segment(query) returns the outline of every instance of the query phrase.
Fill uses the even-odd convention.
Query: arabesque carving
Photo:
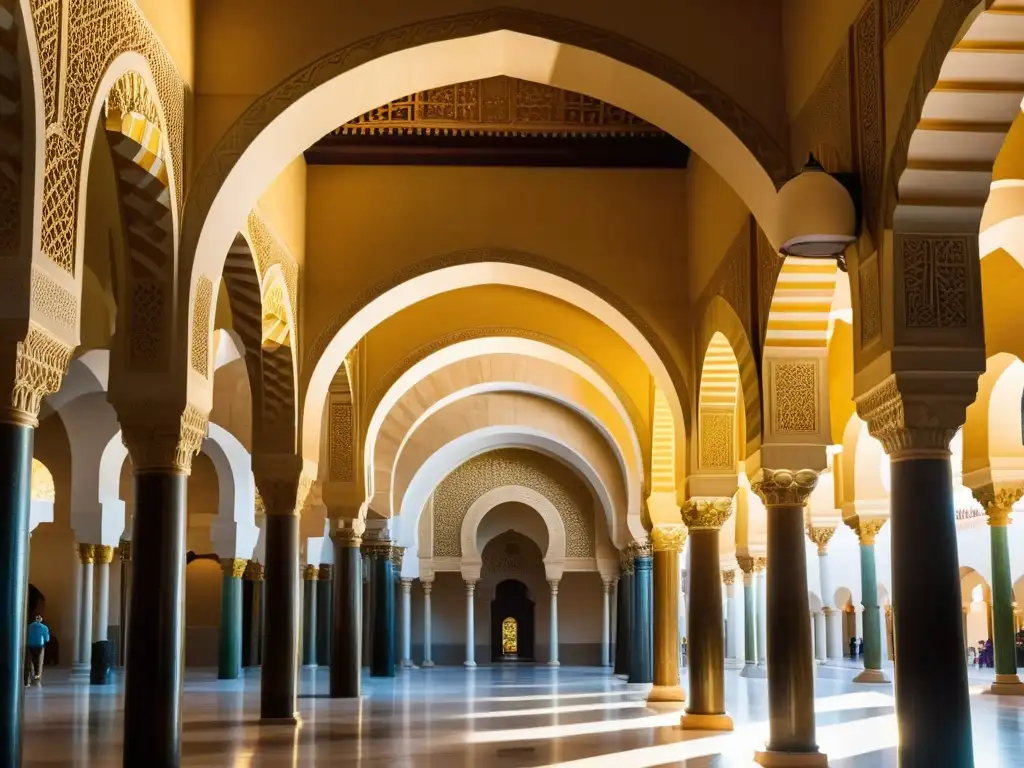
[[[818,472],[807,469],[793,471],[786,469],[769,469],[761,468],[751,479],[751,488],[767,507],[778,506],[803,506],[818,483]]]
[[[828,545],[835,532],[835,527],[816,527],[808,524],[807,529],[808,538],[817,546],[818,555],[826,554]]]
[[[966,236],[948,235],[926,235],[893,233],[893,249],[902,258],[904,291],[905,323],[908,328],[967,328],[970,321],[968,260],[972,254]]]
[[[634,541],[629,545],[634,559],[645,558],[652,558],[653,546],[650,539],[646,539],[641,541]]]
[[[881,336],[882,329],[881,300],[879,282],[877,253],[863,260],[858,267],[859,283],[859,298],[860,339],[862,348]]]
[[[190,474],[192,459],[199,451],[208,431],[208,416],[190,403],[180,413],[172,406],[164,406],[140,400],[129,404],[118,403],[116,407],[121,428],[122,439],[130,455],[135,473],[150,471]]]
[[[772,367],[773,375],[773,401],[772,406],[775,430],[779,432],[794,432],[813,433],[817,431],[817,417],[818,395],[817,368],[814,362],[775,362]]]
[[[1021,498],[1024,493],[1024,486],[997,487],[992,484],[987,485],[971,490],[975,498],[984,508],[988,519],[988,524],[993,527],[1004,527],[1010,525],[1010,516],[1013,511],[1013,507]]]
[[[329,433],[329,476],[331,481],[348,482],[353,481],[355,472],[354,463],[353,438],[353,407],[351,402],[331,402],[329,409],[330,418]]]
[[[691,498],[685,502],[681,510],[682,521],[689,530],[719,530],[732,514],[732,498]]]
[[[877,536],[889,518],[864,518],[859,516],[848,523],[852,530],[857,534],[859,542],[861,546],[873,546]]]
[[[732,413],[703,410],[700,415],[700,444],[699,463],[701,468],[730,470],[734,467],[733,446],[735,439],[735,432]]]
[[[625,575],[630,575],[634,574],[634,565],[632,552],[631,548],[628,546],[623,549],[618,551],[621,572]]]
[[[687,536],[687,527],[683,525],[660,524],[653,526],[651,533],[651,538],[654,552],[662,551],[681,552]]]
[[[812,94],[793,121],[791,131],[791,144],[793,148],[793,163],[799,168],[811,153],[829,173],[850,172],[854,163],[852,158],[849,53],[848,46],[843,45],[836,54],[824,75]]]
[[[853,26],[853,52],[856,113],[855,125],[857,130],[858,168],[862,190],[863,215],[867,225],[867,230],[878,244],[878,224],[882,198],[885,149],[884,77],[882,57],[883,46],[879,0],[867,0]]]
[[[195,299],[190,357],[192,369],[205,378],[209,378],[210,338],[211,312],[213,293],[213,282],[205,275],[201,275],[197,282],[195,292]]]
[[[30,322],[28,332],[24,340],[17,343],[13,354],[13,371],[8,374],[11,388],[7,406],[0,411],[0,421],[35,426],[38,422],[38,416],[43,398],[57,391],[67,371],[73,351],[73,347],[59,340],[34,322]]]

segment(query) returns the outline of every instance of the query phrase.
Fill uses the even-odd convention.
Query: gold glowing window
[[[513,617],[508,617],[502,621],[502,650],[504,655],[513,655],[517,653],[518,645],[518,629],[517,622]]]

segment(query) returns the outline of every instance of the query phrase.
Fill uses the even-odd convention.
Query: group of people
[[[978,648],[975,657],[975,664],[979,667],[994,668],[994,649],[992,639],[978,642]]]

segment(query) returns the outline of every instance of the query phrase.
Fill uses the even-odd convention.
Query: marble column
[[[424,598],[423,603],[423,634],[424,642],[422,667],[429,668],[434,666],[434,662],[432,658],[432,594],[433,581],[423,581],[421,584],[423,591]]]
[[[725,708],[725,696],[723,610],[719,547],[719,530],[732,513],[731,498],[695,498],[687,501],[682,510],[682,519],[689,530],[689,576],[688,639],[689,703],[680,724],[683,729],[699,730],[732,731],[733,723]]]
[[[477,666],[475,660],[475,627],[474,604],[476,581],[470,580],[465,580],[466,596],[466,626],[465,649],[465,657],[464,666],[467,668],[474,668]]]
[[[361,689],[362,650],[363,630],[363,559],[360,547],[364,523],[357,518],[338,518],[332,517],[330,521],[330,537],[333,549],[334,563],[332,570],[331,644],[330,693],[331,698],[359,698]]]
[[[680,684],[679,655],[680,647],[678,615],[679,611],[680,579],[679,555],[686,538],[686,527],[681,524],[670,525],[660,524],[651,529],[651,542],[653,546],[653,596],[654,600],[653,633],[653,685],[648,697],[648,702],[684,702],[685,696]]]
[[[860,542],[861,589],[862,593],[863,653],[864,670],[852,679],[857,683],[888,683],[889,679],[881,669],[882,653],[882,641],[881,612],[878,604],[877,589],[878,582],[875,561],[875,537],[887,520],[883,518],[857,518],[857,524],[853,526]]]
[[[734,664],[738,662],[737,628],[739,623],[739,615],[735,590],[735,569],[722,570],[721,577],[725,586],[726,608],[725,659]]]
[[[631,663],[628,682],[638,684],[653,684],[653,643],[652,630],[652,547],[649,541],[632,543],[632,549],[634,564],[634,584],[632,606],[632,625],[630,640]]]
[[[330,666],[331,658],[332,607],[333,600],[332,593],[332,566],[328,564],[321,564],[318,569],[316,591],[316,658],[319,666]]]
[[[302,629],[301,634],[302,640],[301,647],[303,667],[313,668],[317,666],[316,644],[317,628],[317,598],[316,589],[318,581],[318,565],[307,564],[302,571]]]
[[[844,654],[842,642],[841,612],[832,606],[834,595],[830,572],[828,553],[828,545],[835,532],[835,527],[823,526],[808,526],[807,531],[809,539],[817,545],[819,578],[821,597],[824,606],[823,611],[825,646],[825,659],[830,660],[841,660]]]
[[[264,610],[264,565],[250,559],[244,575],[243,594],[248,593],[248,597],[243,599],[246,603],[244,610],[248,618],[243,620],[243,626],[248,622],[247,649],[243,643],[243,666],[258,667],[262,664]]]
[[[558,598],[559,580],[555,579],[548,580],[550,594],[549,607],[550,611],[549,620],[549,657],[548,666],[553,667],[560,666],[559,657],[558,610]]]
[[[609,640],[610,646],[607,667],[614,668],[617,653],[618,631],[618,596],[620,585],[618,575],[611,581],[610,607],[611,617],[610,617]]]
[[[991,693],[1006,695],[1024,695],[1024,687],[1017,673],[1013,607],[1014,599],[1008,538],[1008,528],[1013,505],[1019,500],[1024,489],[1020,487],[997,488],[989,486],[974,492],[985,508],[990,529],[990,538],[992,573],[993,625],[993,640],[995,660],[995,681],[990,688]]]
[[[827,641],[826,637],[827,633],[825,609],[813,612],[813,628],[815,657],[818,662],[825,662],[827,658]]]
[[[767,652],[767,559],[759,557],[754,559],[754,571],[757,599],[757,644],[758,666],[764,669],[768,663]]]
[[[120,593],[118,650],[117,654],[118,664],[123,667],[126,658],[127,642],[128,611],[131,598],[131,541],[122,539],[118,549],[120,564]]]
[[[373,642],[371,662],[371,677],[394,677],[396,673],[395,652],[395,615],[394,606],[395,600],[394,579],[393,546],[390,541],[374,541],[363,545],[372,558],[373,568],[371,591],[373,598]]]
[[[631,665],[631,655],[630,644],[632,620],[632,606],[634,574],[633,560],[629,546],[620,551],[620,577],[617,590],[617,617],[615,659],[615,665],[612,672],[616,675],[629,676]]]
[[[411,649],[411,592],[413,580],[409,578],[402,578],[400,582],[401,588],[401,603],[402,625],[401,646],[402,650],[401,657],[401,666],[404,670],[413,668]]]
[[[91,544],[79,544],[78,551],[81,565],[80,591],[78,621],[78,636],[77,663],[78,671],[84,674],[88,674],[91,662],[91,654],[94,606],[94,574],[95,546]]]
[[[289,493],[279,509],[268,508],[266,520],[266,558],[263,601],[265,613],[263,655],[261,674],[261,721],[270,724],[297,724],[299,720],[297,705],[300,657],[299,638],[301,607],[301,589],[299,550],[299,516],[291,507],[297,498]]]
[[[113,547],[108,545],[96,545],[94,570],[95,576],[95,609],[93,629],[93,642],[108,641],[109,631],[110,565],[113,559]]]
[[[242,579],[247,566],[247,560],[234,558],[225,558],[221,560],[222,574],[221,608],[218,638],[218,679],[229,680],[237,679],[241,670],[242,631]]]
[[[13,407],[9,400],[0,424],[0,462],[4,475],[0,498],[0,615],[5,623],[0,634],[0,765],[21,766],[24,645],[27,606],[29,521],[31,498],[31,471],[35,416]],[[27,369],[34,366],[26,348],[24,365]],[[38,413],[38,398],[34,410]]]
[[[768,525],[768,554],[772,567],[766,571],[767,608],[771,618],[766,623],[769,717],[769,738],[766,748],[754,757],[763,766],[799,765],[804,766],[826,766],[828,758],[817,750],[814,705],[814,670],[809,608],[804,537],[804,514],[806,502],[817,483],[817,473],[810,470],[797,471],[762,469],[752,479],[751,486],[766,506]]]
[[[602,622],[601,645],[601,667],[609,667],[611,664],[610,660],[611,626],[611,598],[612,584],[611,580],[602,577]]]
[[[741,677],[764,678],[764,669],[757,667],[757,646],[756,631],[757,627],[756,604],[756,586],[754,576],[754,557],[742,556],[737,558],[742,574],[742,578],[744,601],[744,666],[740,673]]]

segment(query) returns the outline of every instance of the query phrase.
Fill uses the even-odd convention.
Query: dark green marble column
[[[632,611],[632,626],[630,647],[631,655],[630,672],[628,682],[633,683],[648,684],[653,682],[653,648],[652,615],[653,592],[652,583],[652,550],[649,542],[634,544],[634,589]]]
[[[26,623],[28,536],[31,487],[31,468],[34,436],[33,427],[26,423],[0,423],[0,463],[5,475],[0,496],[0,615],[4,623],[0,638],[0,766],[21,766],[24,642]]]
[[[171,768],[180,765],[181,725],[181,696],[183,669],[183,624],[187,475],[182,471],[137,470],[134,475],[135,491],[132,543],[132,602],[129,614],[124,710],[124,765]]]
[[[226,558],[221,561],[223,573],[222,581],[221,610],[219,631],[218,666],[218,678],[228,680],[237,679],[241,670],[242,640],[242,578],[247,564],[247,560]]]
[[[317,593],[317,609],[316,655],[318,666],[329,666],[331,658],[330,650],[332,621],[331,617],[332,599],[332,566],[328,564],[321,564],[318,570]]]
[[[615,658],[614,674],[628,677],[630,666],[630,638],[632,622],[632,603],[634,572],[632,555],[626,550],[620,553],[622,568],[617,590],[617,616]]]
[[[302,588],[303,594],[302,617],[302,664],[307,667],[316,667],[318,663],[317,651],[317,627],[318,623],[317,604],[318,565],[306,565],[303,570],[303,579]]]
[[[885,523],[885,519],[859,519],[859,524],[855,530],[860,542],[861,585],[863,613],[863,656],[864,670],[855,677],[853,682],[862,683],[889,683],[888,678],[881,669],[882,655],[882,642],[881,611],[878,602],[878,583],[875,558],[875,536]]]
[[[297,695],[299,672],[299,650],[298,646],[300,577],[299,568],[299,521],[298,514],[268,514],[266,520],[266,568],[264,586],[265,614],[271,619],[264,621],[264,641],[261,680],[261,719],[266,722],[297,723],[299,719],[297,708]]]
[[[371,675],[375,677],[394,677],[396,672],[395,649],[395,584],[392,557],[392,544],[374,542],[365,546],[372,557],[372,580],[371,585],[374,604],[372,612],[373,616],[373,628],[371,668]]]
[[[263,586],[264,572],[263,565],[250,559],[243,578],[243,625],[242,663],[243,667],[257,667],[261,665],[262,653]]]
[[[332,698],[357,698],[360,694],[360,682],[362,662],[363,572],[363,558],[360,548],[361,538],[350,526],[346,527],[345,521],[332,521],[331,539],[334,552],[331,621],[331,645],[330,694]]]

